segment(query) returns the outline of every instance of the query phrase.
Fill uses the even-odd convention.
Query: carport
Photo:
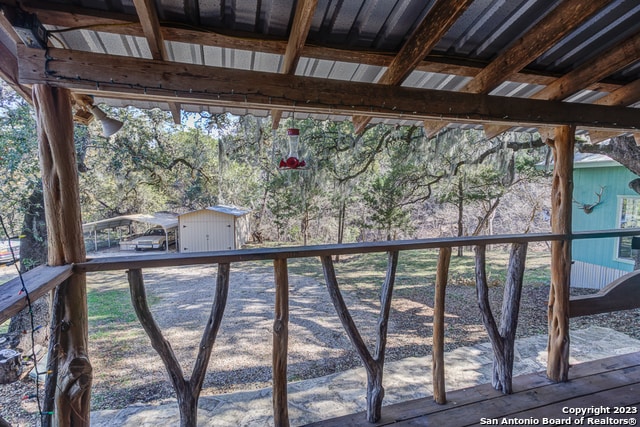
[[[131,224],[135,222],[162,227],[168,242],[168,230],[173,228],[177,229],[178,225],[178,216],[168,213],[158,213],[154,214],[136,214],[124,215],[111,218],[83,224],[83,234],[92,234],[94,243],[94,251],[98,251],[98,245],[97,232],[103,230],[108,230],[108,234],[109,247],[111,237],[110,230],[120,227],[128,227],[129,235],[131,232]],[[118,238],[122,237],[120,232]],[[168,252],[168,244],[166,250]]]

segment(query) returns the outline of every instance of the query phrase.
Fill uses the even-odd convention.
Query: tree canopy
[[[539,134],[509,132],[493,139],[485,139],[482,131],[472,128],[449,128],[428,139],[420,126],[371,125],[362,133],[355,133],[351,123],[285,118],[280,129],[272,130],[269,118],[242,116],[183,113],[183,125],[174,125],[169,113],[156,110],[104,109],[126,123],[121,131],[109,138],[100,136],[96,123],[75,126],[83,221],[93,221],[123,214],[168,211],[181,213],[217,204],[233,205],[252,209],[254,236],[283,242],[318,243],[490,233],[518,233],[549,227],[543,215],[548,192],[539,191],[548,184],[544,168],[536,167],[544,162],[548,151]],[[31,107],[3,83],[0,87],[2,98],[0,106],[0,150],[3,173],[0,182],[2,213],[17,234],[31,193],[39,184],[36,129]],[[634,171],[640,171],[640,150],[626,138],[614,138],[607,146],[578,142],[580,150],[605,153]],[[283,170],[277,166],[288,150],[286,127],[300,128],[300,155],[308,165],[301,170]]]

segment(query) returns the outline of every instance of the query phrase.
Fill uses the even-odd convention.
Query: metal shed
[[[230,206],[217,205],[179,215],[179,251],[186,253],[238,249],[247,241],[249,234],[249,210]]]

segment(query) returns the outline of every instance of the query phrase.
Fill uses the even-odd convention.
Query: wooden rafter
[[[170,102],[168,103],[172,118],[175,124],[181,124],[181,107],[180,103],[174,102]]]
[[[486,124],[486,122],[483,126],[486,140],[487,139],[491,139],[496,137],[509,130],[512,126],[496,125]]]
[[[297,4],[292,27],[289,37],[284,57],[279,71],[283,74],[291,75],[294,74],[303,48],[309,32],[314,14],[319,0],[299,0]],[[275,109],[271,111],[273,130],[278,127],[282,112],[283,111]]]
[[[596,12],[608,4],[612,0],[595,0],[586,2],[582,0],[570,0],[562,3],[549,13],[525,34],[476,75],[462,90],[473,93],[488,93],[510,77],[524,68]]]
[[[28,86],[20,84],[18,80],[18,64],[16,56],[11,51],[11,50],[0,41],[0,77],[6,82],[21,96],[30,103],[33,104],[31,93],[31,90]]]
[[[597,0],[586,2],[579,0],[571,0],[562,3],[549,13],[526,33],[484,68],[460,90],[472,93],[488,93],[505,81],[509,80],[571,31],[612,0]],[[493,138],[509,130],[510,126],[493,126],[485,125],[485,133],[487,138]],[[541,84],[551,84],[552,80]]]
[[[19,55],[20,80],[24,85],[37,82],[70,88],[86,94],[115,98],[263,109],[277,108],[306,112],[345,115],[370,114],[380,117],[394,118],[463,120],[478,123],[489,121],[505,124],[570,124],[618,129],[635,130],[639,127],[640,110],[631,108],[602,106],[576,103],[555,102],[435,90],[419,89],[297,76],[141,59],[51,48],[45,57],[45,51],[23,48]],[[148,87],[140,86],[143,81],[155,82]],[[384,105],[379,104],[380,99],[387,101]]]
[[[474,1],[470,0],[440,0],[435,3],[411,36],[402,47],[378,82],[379,84],[395,86],[400,85],[432,49],[448,30],[469,6]],[[362,132],[372,118],[367,116],[358,116],[352,118],[356,132]]]
[[[92,30],[116,34],[145,37],[141,26],[132,15],[100,11],[73,6],[29,0],[20,3],[25,10],[37,14],[40,21],[44,24],[61,27],[73,28],[89,26]],[[288,44],[286,40],[267,37],[257,38],[253,35],[239,32],[209,31],[201,29],[174,27],[163,24],[161,30],[164,40],[185,43],[193,43],[195,39],[200,45],[234,49],[257,51],[272,54],[284,55]],[[319,59],[388,67],[394,59],[394,54],[342,49],[311,45],[304,45],[301,56]],[[476,61],[472,62],[459,59],[453,60],[439,56],[426,56],[418,64],[415,69],[420,71],[474,77],[488,64]],[[522,71],[511,75],[510,80],[519,83],[546,85],[551,84],[557,77],[531,70],[522,69]],[[599,82],[596,89],[611,92],[622,86],[615,82]]]
[[[595,104],[599,105],[622,106],[627,106],[639,101],[640,99],[640,80],[636,80],[618,89],[606,96],[596,101]]]
[[[144,34],[147,40],[153,59],[160,60],[167,60],[167,55],[162,33],[160,29],[160,25],[155,5],[154,0],[133,0],[142,28]]]
[[[640,80],[637,80],[619,89],[600,99],[595,102],[596,105],[621,106],[628,106],[640,100]],[[619,136],[622,133],[618,132],[603,131],[595,129],[588,129],[591,143],[597,143],[613,137]],[[635,141],[638,141],[637,136]]]
[[[437,135],[437,133],[449,122],[444,122],[440,120],[424,120],[423,123],[425,136],[429,139]]]
[[[31,92],[31,88],[21,85],[18,81],[18,64],[16,54],[16,45],[24,45],[2,12],[0,12],[0,30],[5,32],[11,40],[7,40],[7,46],[0,37],[0,77],[4,80],[19,94],[30,103],[33,104]]]
[[[566,74],[531,97],[534,99],[562,100],[574,94],[585,87],[606,77],[630,64],[637,62],[640,57],[640,32],[625,41],[614,46],[606,53],[598,57],[589,63],[581,66]]]
[[[598,143],[603,141],[620,135],[620,132],[602,131],[591,129],[589,131],[589,138],[591,143],[593,144]]]

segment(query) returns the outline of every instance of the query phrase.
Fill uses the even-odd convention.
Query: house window
[[[619,209],[618,222],[619,228],[627,228],[640,227],[640,197],[619,197]],[[633,260],[631,245],[632,236],[627,237],[621,237],[618,239],[617,258],[627,260]]]

